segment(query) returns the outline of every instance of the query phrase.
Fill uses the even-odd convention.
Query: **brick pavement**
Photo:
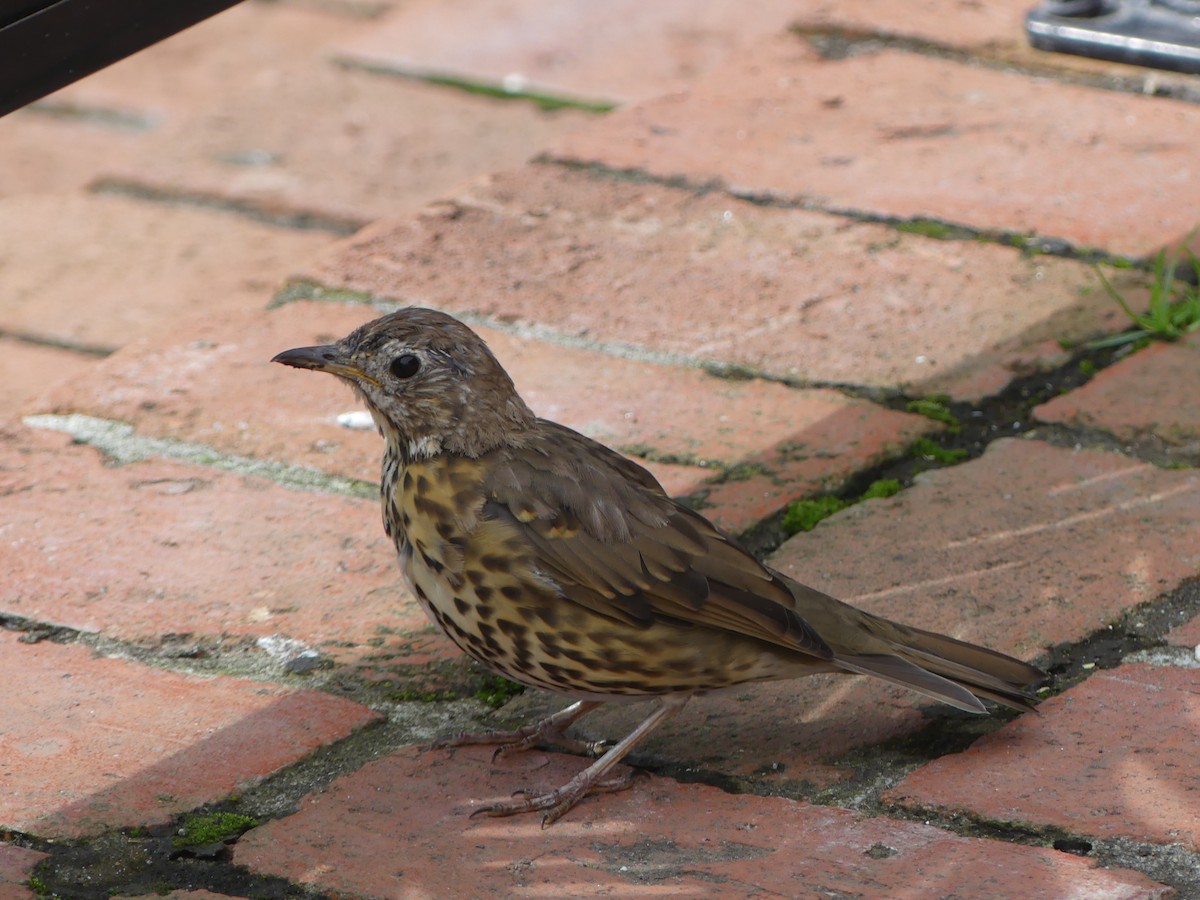
[[[0,418],[0,645],[0,896],[289,896],[306,889],[334,897],[678,895],[1121,897],[1200,896],[1197,718],[1200,568],[1196,338],[1126,354],[1077,349],[1126,325],[1079,251],[1138,257],[1174,242],[1196,225],[1194,79],[1036,53],[1022,45],[1023,3],[769,3],[753,18],[716,3],[699,19],[674,2],[599,18],[588,3],[266,2],[253,0],[0,122],[0,361],[7,385]],[[344,389],[267,363],[278,349],[337,337],[383,308],[428,303],[461,315],[485,335],[535,409],[620,448],[792,575],[871,610],[991,645],[1048,666],[1058,679],[1038,715],[969,718],[879,683],[833,676],[750,688],[695,702],[633,757],[653,773],[626,793],[589,800],[547,832],[533,820],[468,820],[474,801],[566,778],[582,761],[545,750],[490,763],[487,751],[428,751],[428,738],[452,726],[528,720],[557,701],[533,692],[508,700],[427,623],[398,580],[373,497],[379,438],[338,423],[355,403]],[[834,491],[850,498],[883,476],[902,480],[899,494],[854,505],[808,532],[787,537],[779,515],[790,502]],[[217,812],[246,817],[207,846],[176,845],[181,832]],[[580,723],[587,738],[620,735],[639,710],[614,708]],[[942,393],[963,429],[919,415],[908,401]],[[1145,303],[1146,276],[1128,268],[1110,276],[1135,303]],[[938,447],[967,450],[965,460],[928,472]]]

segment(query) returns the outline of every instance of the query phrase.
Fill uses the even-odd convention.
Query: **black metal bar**
[[[240,0],[0,0],[0,117],[54,91],[240,2]]]

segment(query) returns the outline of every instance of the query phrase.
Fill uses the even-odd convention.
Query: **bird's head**
[[[474,458],[496,447],[516,441],[535,421],[532,413],[517,393],[511,380],[482,339],[459,321],[439,311],[413,307],[402,309],[365,324],[334,344],[297,348],[277,354],[271,362],[330,373],[349,383],[363,400],[381,432],[408,459],[425,458],[444,451]]]

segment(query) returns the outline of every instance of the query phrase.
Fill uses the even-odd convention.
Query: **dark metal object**
[[[240,0],[0,0],[0,116],[12,111],[240,2]]]
[[[1187,73],[1200,73],[1200,0],[1045,0],[1026,15],[1026,28],[1031,44],[1039,49],[1062,52]]]

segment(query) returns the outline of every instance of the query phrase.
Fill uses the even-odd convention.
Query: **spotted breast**
[[[496,504],[485,487],[493,461],[441,454],[409,461],[388,453],[382,480],[382,510],[386,532],[395,540],[404,577],[426,613],[459,648],[491,670],[522,684],[583,699],[637,699],[671,693],[711,690],[728,684],[730,670],[740,673],[739,683],[777,677],[781,666],[796,667],[796,660],[759,641],[730,642],[718,632],[663,618],[634,629],[586,606],[564,601],[562,587],[538,567],[536,554],[519,527],[487,511]],[[572,534],[565,528],[558,537],[569,540]]]

